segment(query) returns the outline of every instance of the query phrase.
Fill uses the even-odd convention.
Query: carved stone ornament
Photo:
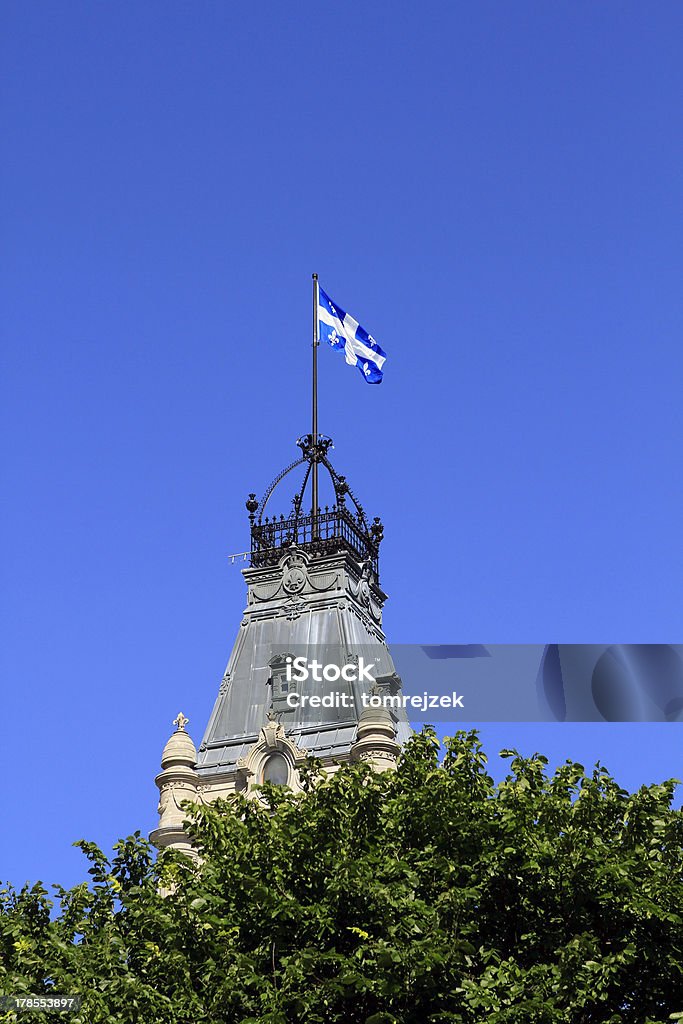
[[[290,594],[300,593],[304,589],[306,581],[306,574],[304,570],[296,565],[287,569],[283,579],[283,586],[285,591]]]
[[[379,748],[369,748],[359,753],[357,759],[361,761],[373,761],[380,760],[385,761],[389,764],[393,765],[396,761],[396,755],[378,747]]]
[[[299,594],[305,587],[307,580],[307,571],[306,562],[303,556],[298,552],[293,552],[285,558],[282,565],[283,571],[282,584],[285,591],[289,594]]]
[[[267,749],[275,749],[278,745],[278,741],[285,739],[285,730],[281,723],[269,715],[266,725],[261,729],[260,740],[265,745]]]
[[[286,618],[291,621],[297,619],[302,613],[305,607],[305,602],[300,598],[293,596],[291,596],[284,606]]]
[[[338,585],[338,572],[328,572],[310,576],[309,581],[311,586],[315,591],[322,592],[330,590]]]
[[[256,601],[265,602],[272,600],[280,590],[281,581],[274,582],[276,583],[256,585],[251,588],[250,594]]]
[[[349,589],[351,593],[357,600],[361,606],[367,609],[375,622],[381,623],[381,606],[375,601],[370,583],[370,563],[366,562],[363,566],[360,579],[356,582],[351,578],[349,578]]]
[[[312,581],[308,573],[308,562],[306,556],[299,550],[295,548],[290,550],[279,562],[280,578],[270,582],[252,585],[249,592],[249,602],[269,602],[276,598],[282,591],[290,597],[300,595]]]

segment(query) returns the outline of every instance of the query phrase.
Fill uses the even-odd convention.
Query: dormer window
[[[286,703],[288,693],[292,690],[293,684],[287,680],[287,671],[288,659],[291,663],[292,655],[287,653],[282,653],[273,657],[269,663],[270,675],[268,682],[271,687],[271,708],[278,714],[293,711]]]

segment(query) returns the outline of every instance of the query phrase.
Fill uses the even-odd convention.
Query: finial
[[[384,527],[379,517],[375,517],[370,529],[371,531],[372,539],[375,545],[378,546],[382,540],[384,535]]]
[[[173,722],[173,724],[177,727],[176,732],[185,732],[185,726],[188,724],[189,720],[181,711]]]
[[[249,516],[250,521],[253,525],[255,516],[255,512],[257,511],[259,504],[255,493],[250,493],[247,501],[246,502],[246,506]]]
[[[335,494],[339,505],[343,506],[345,502],[345,497],[349,490],[348,484],[344,475],[338,475],[334,483],[335,489]]]

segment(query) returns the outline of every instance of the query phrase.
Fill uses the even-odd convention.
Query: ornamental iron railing
[[[261,566],[275,564],[283,556],[283,549],[295,545],[314,555],[324,555],[347,551],[360,562],[370,561],[374,573],[378,577],[378,545],[373,542],[359,522],[347,508],[336,505],[319,512],[315,518],[312,513],[268,518],[260,523],[253,523],[251,527],[251,566]]]

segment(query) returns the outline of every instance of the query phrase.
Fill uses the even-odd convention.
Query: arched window
[[[287,785],[289,778],[289,764],[287,758],[281,753],[275,752],[268,757],[264,765],[262,775],[262,781],[271,783],[277,785]]]

